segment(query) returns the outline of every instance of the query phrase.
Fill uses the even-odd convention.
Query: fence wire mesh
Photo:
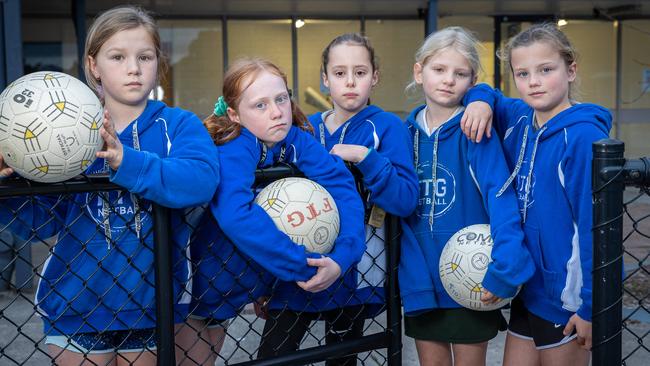
[[[593,317],[593,365],[645,365],[650,354],[650,326],[650,158],[624,159],[624,144],[618,140],[604,139],[593,144],[594,157],[592,178],[594,198]]]
[[[329,365],[384,365],[401,356],[399,302],[394,286],[388,296],[384,284],[388,260],[385,228],[367,228],[368,250],[362,262],[326,291],[328,311],[315,311],[308,297],[303,309],[290,305],[293,297],[305,295],[297,286],[294,293],[278,298],[275,290],[282,283],[225,238],[206,206],[172,213],[167,235],[171,238],[172,283],[162,283],[171,289],[175,304],[160,304],[157,299],[155,260],[157,247],[153,244],[157,228],[151,204],[103,181],[85,182],[83,187],[32,185],[21,180],[2,187],[0,205],[0,365],[87,364],[107,365],[119,359],[120,364],[217,365],[254,364],[305,364],[325,361]],[[156,314],[156,306],[168,308],[174,319],[173,337],[175,360],[156,360],[156,354],[162,354]],[[258,175],[259,188],[288,172],[271,174],[261,171]],[[394,228],[390,235],[395,245],[399,234]],[[296,358],[296,349],[304,349],[302,359]],[[387,300],[392,313],[387,316]],[[359,286],[367,291],[354,291]],[[113,353],[116,348],[127,351]],[[393,257],[393,272],[397,262]],[[387,277],[395,278],[395,271]]]
[[[650,205],[650,187],[644,187],[637,189],[630,187],[625,191],[623,208],[624,212],[623,227],[624,269],[625,273],[623,279],[623,319],[622,323],[623,349],[622,365],[643,365],[650,356]]]

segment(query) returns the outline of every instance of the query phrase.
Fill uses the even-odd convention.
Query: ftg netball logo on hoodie
[[[419,217],[429,217],[431,212],[431,205],[435,203],[434,210],[434,218],[442,216],[452,207],[455,200],[455,192],[456,184],[454,175],[446,167],[439,163],[437,165],[435,183],[432,178],[431,161],[418,164],[418,174],[420,186],[420,195],[417,212]]]
[[[90,216],[96,223],[100,227],[104,230],[105,220],[103,209],[104,203],[108,204],[109,212],[108,210],[110,227],[112,232],[119,232],[123,231],[128,227],[135,231],[136,227],[135,223],[136,219],[136,208],[131,198],[131,194],[120,191],[111,191],[107,192],[101,192],[101,194],[86,194],[86,209]],[[146,223],[150,218],[151,204],[140,199],[140,204],[142,223]],[[106,198],[109,201],[105,202]],[[106,196],[108,192],[108,199]]]

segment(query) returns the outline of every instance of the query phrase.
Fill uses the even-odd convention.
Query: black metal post
[[[426,14],[425,31],[427,36],[433,33],[437,30],[438,4],[438,0],[428,0],[428,5]]]
[[[385,233],[387,252],[387,268],[386,281],[387,303],[387,326],[388,338],[387,357],[389,366],[402,366],[402,331],[401,304],[398,287],[398,281],[397,272],[399,264],[400,243],[401,229],[398,216],[389,215],[385,223]]]
[[[153,204],[154,230],[154,256],[156,299],[156,325],[157,347],[157,366],[170,366],[175,365],[174,334],[174,326],[172,258],[172,250],[170,210],[157,204]]]
[[[78,79],[84,82],[86,82],[84,71],[84,65],[85,61],[83,57],[85,50],[86,26],[85,18],[86,2],[85,0],[74,0],[72,3],[72,10],[73,22],[75,30],[77,49],[78,66],[77,64]]]
[[[623,240],[622,227],[624,179],[624,143],[616,140],[604,139],[593,143],[592,179],[593,199],[593,305],[592,313],[593,331],[592,366],[600,366],[621,364],[622,350],[622,272]]]
[[[501,31],[503,18],[499,16],[495,16],[493,26],[493,36],[494,46],[495,50],[499,49],[501,45],[502,35]],[[494,73],[493,78],[494,88],[499,88],[497,89],[504,90],[501,86],[501,63],[495,52],[493,56],[494,62]]]
[[[4,66],[5,70],[0,70],[5,72],[4,83],[9,84],[24,74],[21,21],[21,4],[19,0],[3,0],[2,17],[0,23],[0,27],[3,27],[4,49]]]
[[[6,77],[6,66],[5,57],[6,51],[4,31],[4,26],[0,26],[0,89],[4,89],[8,84]],[[0,0],[0,20],[2,20],[2,24],[4,24],[4,1]]]

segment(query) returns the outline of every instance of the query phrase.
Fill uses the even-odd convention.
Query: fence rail
[[[401,315],[397,284],[397,275],[400,228],[398,219],[388,215],[385,226],[386,276],[385,283],[386,303],[384,307],[386,320],[372,320],[372,327],[366,327],[366,334],[360,338],[324,345],[321,338],[313,345],[297,351],[266,359],[255,359],[256,348],[238,350],[247,356],[233,358],[219,355],[218,363],[233,365],[298,365],[312,363],[354,354],[385,349],[387,354],[379,361],[375,358],[369,363],[360,358],[361,364],[385,364],[396,366],[401,365]],[[153,204],[151,209],[152,223],[151,232],[142,235],[153,235],[153,271],[155,275],[155,295],[156,317],[155,340],[158,365],[173,365],[178,363],[178,349],[175,345],[175,333],[174,304],[173,269],[176,264],[172,250],[174,233],[170,209]],[[27,365],[42,364],[51,358],[43,344],[46,335],[32,324],[37,315],[35,295],[18,286],[14,292],[0,297],[0,329],[12,329],[12,336],[3,337],[0,341],[0,364]],[[119,191],[120,187],[110,183],[105,176],[79,179],[57,184],[42,184],[16,179],[0,182],[0,210],[10,210],[2,202],[10,198],[23,197],[33,201],[36,196],[57,196],[72,202],[76,194],[93,194],[99,196],[98,192]],[[256,186],[262,186],[282,177],[301,175],[290,167],[276,167],[256,171]],[[250,328],[243,333],[259,336],[259,318],[239,322]],[[33,313],[22,316],[15,315],[14,309],[19,302],[23,308],[26,304],[34,309]],[[237,339],[231,346],[238,348],[248,347]],[[57,238],[47,252],[53,256]],[[32,240],[37,241],[46,239],[32,233]],[[0,231],[8,230],[6,224],[0,224]],[[41,275],[34,268],[32,277]],[[186,360],[182,365],[197,364]],[[97,227],[97,235],[104,235]],[[19,257],[12,261],[26,261]],[[43,263],[35,263],[37,267]],[[24,246],[32,245],[26,242]],[[236,338],[232,336],[226,340]]]

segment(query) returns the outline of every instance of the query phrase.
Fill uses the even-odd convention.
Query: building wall
[[[224,68],[224,51],[230,63],[241,56],[261,56],[276,62],[287,74],[290,87],[294,87],[294,67],[297,71],[297,89],[293,93],[307,114],[330,107],[326,90],[322,87],[320,71],[322,49],[336,36],[343,33],[365,30],[376,50],[380,66],[380,81],[373,91],[371,101],[387,110],[404,116],[417,104],[422,102],[421,98],[404,96],[404,88],[411,80],[415,52],[424,38],[424,19],[367,19],[364,24],[358,19],[337,20],[305,19],[305,25],[297,30],[297,65],[292,64],[292,23],[290,19],[227,20],[227,50],[223,42],[223,25],[220,18],[208,19],[164,19],[159,22],[164,51],[168,55],[171,66],[162,85],[165,102],[192,110],[202,118],[211,113],[215,101],[220,94]],[[630,155],[650,155],[650,74],[650,47],[642,46],[650,43],[650,20],[627,20],[620,23],[596,20],[569,20],[563,29],[574,44],[579,54],[579,100],[600,104],[611,109],[620,127],[613,130],[612,137],[618,135],[626,144]],[[56,68],[77,76],[77,58],[76,41],[72,21],[66,17],[40,18],[24,18],[22,24],[26,66],[26,72],[42,68]],[[454,25],[464,26],[476,34],[482,45],[480,52],[483,71],[479,75],[479,81],[492,84],[496,49],[493,38],[494,21],[492,17],[480,16],[447,16],[438,18],[438,28]],[[618,113],[616,113],[616,35],[618,26],[622,26],[622,87]],[[508,66],[502,64],[502,89],[506,95],[517,97]],[[504,23],[501,31],[505,42],[509,36],[532,24],[524,22]]]

